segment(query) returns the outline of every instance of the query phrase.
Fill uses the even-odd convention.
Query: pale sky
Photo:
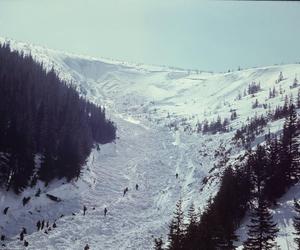
[[[218,71],[226,71],[230,69],[235,69],[239,66],[247,67],[300,62],[300,2],[245,2],[185,0],[0,0],[0,36],[37,44],[64,51],[97,57],[103,57],[141,63],[174,66],[185,68]]]

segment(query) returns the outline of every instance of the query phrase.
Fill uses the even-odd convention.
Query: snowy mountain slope
[[[34,198],[23,209],[20,199],[4,193],[0,206],[1,211],[9,204],[12,208],[6,217],[1,217],[0,224],[4,231],[10,238],[8,245],[8,249],[21,249],[21,244],[16,237],[22,226],[26,226],[30,234],[27,238],[32,249],[82,249],[87,242],[93,249],[150,249],[153,245],[153,238],[167,233],[167,227],[177,200],[182,197],[185,210],[193,200],[196,206],[202,208],[206,205],[207,200],[217,192],[219,178],[223,169],[213,167],[220,159],[214,155],[221,145],[226,149],[232,149],[230,156],[233,160],[242,150],[234,146],[231,141],[235,129],[239,128],[248,118],[258,114],[264,114],[268,111],[261,106],[252,110],[252,104],[257,100],[274,108],[283,103],[285,94],[297,96],[297,88],[290,88],[296,75],[300,76],[300,65],[296,64],[266,67],[227,73],[209,73],[155,66],[139,65],[115,61],[76,56],[58,52],[36,46],[10,41],[12,48],[30,53],[48,68],[54,67],[61,77],[73,83],[81,93],[91,100],[106,106],[107,114],[117,123],[119,139],[113,144],[101,147],[100,151],[94,150],[90,157],[82,177],[76,182],[60,186],[59,183],[54,183],[42,191],[52,193],[62,198],[64,202],[56,204],[46,199],[44,194]],[[212,120],[219,115],[223,118],[230,118],[231,110],[237,110],[238,118],[229,124],[234,130],[225,134],[205,135],[195,133],[196,123],[205,119]],[[43,218],[52,221],[57,220],[57,228],[47,234],[35,231],[35,222]],[[249,95],[243,96],[244,91],[252,81],[260,82],[262,90],[253,97]],[[287,249],[286,242],[291,245],[293,235],[280,234],[279,241],[283,249]],[[282,119],[269,124],[265,131],[277,132],[282,126]],[[283,94],[271,99],[267,98],[272,87],[281,88]],[[290,200],[283,197],[282,206],[277,209],[278,213],[284,213],[284,207],[290,207]],[[281,70],[285,79],[279,83],[275,83]],[[87,215],[83,217],[81,209],[84,204],[88,207]],[[282,219],[279,223],[281,228],[286,228],[286,221]],[[299,193],[293,189],[286,196],[290,197]],[[124,187],[129,187],[128,195],[122,196]],[[108,216],[104,218],[103,213],[104,206],[108,208]],[[169,129],[170,124],[176,124],[177,130]],[[133,190],[136,183],[141,187],[139,191]],[[28,195],[36,190],[26,190],[24,196]],[[240,92],[242,96],[241,101],[237,98]],[[292,230],[289,221],[288,233]],[[175,173],[179,173],[179,179],[175,178]],[[202,184],[204,179],[208,180],[206,185]],[[291,215],[291,211],[283,214]],[[66,216],[59,218],[61,214]]]
[[[102,147],[100,152],[93,152],[87,165],[89,170],[85,173],[75,189],[81,206],[73,206],[71,202],[75,197],[68,197],[63,190],[61,194],[65,204],[71,206],[76,216],[69,215],[57,221],[57,228],[47,235],[42,233],[34,233],[28,238],[28,242],[34,242],[34,249],[82,249],[87,242],[94,249],[121,249],[125,247],[129,249],[147,249],[151,248],[152,242],[151,235],[159,233],[165,227],[172,212],[167,206],[178,198],[176,193],[180,191],[180,182],[175,179],[175,174],[172,166],[178,162],[181,152],[172,144],[174,138],[165,136],[163,131],[151,130],[119,120],[120,128],[119,134],[127,140],[119,139],[116,144]],[[84,203],[88,208],[87,215],[83,217],[81,209]],[[129,193],[123,198],[123,191],[124,187],[129,187]],[[20,243],[14,242],[9,247],[20,248]],[[108,214],[105,218],[103,213],[104,207],[108,207]],[[139,183],[139,191],[134,190],[135,183]],[[137,139],[142,135],[144,139],[142,142]],[[154,135],[159,135],[160,141]]]

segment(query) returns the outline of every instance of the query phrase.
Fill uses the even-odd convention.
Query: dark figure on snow
[[[39,220],[36,225],[37,226],[37,230],[38,232],[41,228],[41,222]]]
[[[85,215],[87,210],[87,208],[84,204],[83,209],[83,215]]]
[[[90,249],[88,244],[86,244],[86,247],[85,245],[84,250],[89,250]]]
[[[25,234],[27,234],[27,231],[25,227],[22,228],[22,233]]]
[[[4,241],[5,239],[5,235],[1,235],[1,241]]]
[[[135,187],[136,189],[137,191],[139,187],[137,183]]]
[[[125,195],[128,191],[128,187],[127,186],[124,190],[123,194],[123,198]]]
[[[23,230],[20,234],[20,241],[23,241],[24,239],[24,235]]]
[[[176,180],[178,177],[178,173],[176,173]]]
[[[56,228],[57,227],[55,221],[53,224],[53,228]]]
[[[45,223],[44,219],[41,224],[41,230],[43,230]]]
[[[24,246],[27,247],[28,247],[29,243],[25,240],[24,242]]]
[[[105,217],[108,211],[106,207],[105,207],[104,211],[104,215]]]
[[[3,212],[4,214],[5,215],[6,215],[9,208],[10,207],[6,207]]]

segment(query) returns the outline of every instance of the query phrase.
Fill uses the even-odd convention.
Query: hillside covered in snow
[[[0,208],[0,234],[5,235],[5,249],[23,249],[23,243],[18,240],[22,227],[26,227],[27,231],[26,239],[29,243],[28,249],[83,249],[87,243],[91,249],[152,249],[154,245],[154,238],[162,237],[165,241],[177,200],[182,199],[183,211],[187,212],[191,204],[203,211],[208,201],[216,195],[223,174],[228,165],[235,163],[247,150],[263,142],[269,133],[280,135],[285,118],[268,119],[253,138],[242,140],[233,140],[238,130],[249,123],[253,119],[269,114],[284,105],[286,96],[297,102],[299,87],[296,76],[300,76],[300,64],[281,65],[256,68],[224,73],[215,73],[130,63],[72,55],[20,42],[9,41],[11,48],[30,54],[48,70],[54,68],[60,78],[75,86],[80,95],[97,104],[104,105],[107,116],[117,125],[117,137],[116,142],[95,148],[91,153],[78,180],[67,183],[63,180],[51,182],[46,188],[40,181],[35,188],[28,188],[19,196],[1,189]],[[299,198],[300,186],[297,184],[286,193],[272,209],[274,221],[278,223],[280,229],[277,241],[282,249],[296,249],[293,240],[293,198]],[[237,244],[241,245],[246,237],[246,225],[250,219],[247,215],[237,233],[240,238]],[[36,223],[43,220],[48,223],[51,230],[37,231]],[[47,194],[61,198],[60,203],[49,199]],[[31,196],[30,201],[24,206],[21,199]],[[225,154],[228,159],[225,164],[221,163]],[[39,196],[34,196],[38,188],[42,191]],[[83,206],[87,207],[86,215],[83,215]],[[109,211],[104,217],[104,207]],[[128,192],[124,195],[123,191],[127,186]],[[8,207],[6,214],[2,212]],[[0,39],[3,44],[6,39]]]

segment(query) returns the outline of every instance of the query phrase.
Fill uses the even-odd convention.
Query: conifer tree
[[[295,76],[292,87],[294,88],[298,86],[298,80],[296,76]]]
[[[299,110],[300,106],[300,88],[298,89],[297,100],[297,107]]]
[[[276,97],[276,93],[277,94],[275,86],[274,86],[272,90],[272,96],[273,98]]]
[[[189,226],[192,226],[193,227],[197,225],[198,220],[194,205],[193,203],[192,203],[188,211],[188,214]]]
[[[283,170],[286,179],[285,184],[287,187],[291,185],[296,182],[299,178],[300,171],[299,170],[299,132],[296,109],[293,103],[289,106],[289,114],[285,121],[283,131],[281,146],[281,167]]]
[[[182,249],[184,234],[185,234],[184,227],[184,214],[182,210],[182,201],[181,199],[177,202],[176,207],[176,209],[174,213],[174,218],[173,218],[169,227],[170,231],[169,236],[169,250],[178,250]]]
[[[266,169],[265,186],[263,191],[263,195],[267,200],[273,204],[277,203],[276,202],[277,197],[278,198],[284,193],[285,187],[283,186],[284,182],[284,175],[281,170],[280,167],[280,144],[277,138],[278,137],[276,137],[271,140],[267,142],[267,165]]]
[[[269,88],[269,99],[273,98],[273,96],[271,88]]]
[[[249,227],[248,235],[248,239],[244,243],[244,250],[268,250],[273,249],[276,245],[275,239],[277,235],[278,231],[277,224],[272,222],[272,216],[267,207],[267,203],[261,197],[258,201],[258,206],[254,210],[253,215],[252,213],[251,224],[247,226]]]
[[[188,211],[188,225],[186,229],[186,233],[184,239],[184,244],[185,248],[189,249],[193,249],[193,239],[198,236],[197,235],[198,229],[197,230],[198,224],[198,218],[197,214],[195,210],[194,204],[192,203]]]
[[[282,71],[281,73],[280,71],[278,78],[277,83],[281,82],[284,78],[283,75]]]
[[[285,97],[284,101],[283,110],[284,116],[288,115],[289,107],[289,102],[290,102],[288,97],[286,94]]]
[[[252,172],[252,176],[251,181],[253,182],[253,186],[254,188],[253,193],[255,197],[259,197],[260,196],[265,185],[266,176],[267,158],[265,147],[261,145],[258,145],[256,151],[255,151],[251,154],[250,155],[247,163],[250,167],[251,165]]]
[[[234,110],[231,114],[231,120],[235,120],[237,117],[237,112],[235,111]]]
[[[235,216],[238,217],[242,214],[241,209],[242,211],[243,202],[240,200],[241,196],[235,190],[240,188],[240,183],[236,175],[231,167],[228,167],[225,171],[220,188],[218,195],[214,198],[215,209],[214,216],[215,220],[214,239],[215,237],[216,246],[220,249],[232,250],[236,248],[233,243],[233,242],[237,240],[237,237],[234,232],[236,220]],[[230,200],[230,203],[227,201]]]

